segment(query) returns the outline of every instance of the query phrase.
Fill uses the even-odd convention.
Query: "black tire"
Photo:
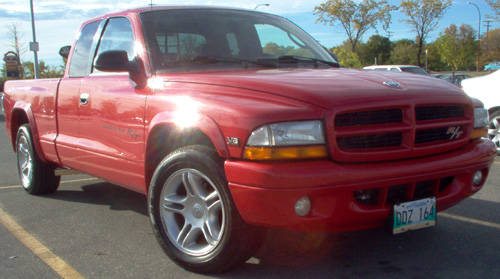
[[[18,170],[23,188],[30,194],[35,195],[41,195],[55,192],[59,186],[60,180],[60,176],[54,176],[54,166],[44,162],[39,158],[34,148],[33,139],[29,124],[26,124],[21,126],[18,130],[16,142],[16,147]]]
[[[497,154],[500,155],[500,110],[497,110],[490,115],[490,120],[488,126],[488,138],[494,142],[496,146],[497,150]]]
[[[177,264],[187,270],[200,273],[214,273],[221,272],[244,262],[254,255],[262,243],[265,235],[265,229],[246,224],[241,217],[229,192],[223,166],[223,162],[214,149],[200,145],[194,145],[181,148],[168,155],[158,166],[151,181],[148,199],[149,213],[152,223],[153,229],[157,239],[167,256]]]

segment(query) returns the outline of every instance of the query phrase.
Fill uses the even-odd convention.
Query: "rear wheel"
[[[490,115],[490,120],[488,128],[488,137],[495,143],[497,150],[497,154],[500,154],[500,149],[499,145],[500,141],[500,110],[497,110]]]
[[[52,193],[56,191],[60,182],[60,177],[54,175],[54,166],[44,162],[40,159],[35,151],[33,141],[29,124],[25,124],[20,127],[18,131],[16,143],[16,149],[18,166],[18,170],[23,188],[29,193],[35,195],[39,195]]]
[[[173,261],[187,270],[203,273],[209,273],[220,272],[242,263],[249,259],[255,253],[262,243],[265,233],[263,229],[246,224],[239,214],[229,192],[223,168],[222,161],[214,150],[205,146],[196,145],[181,148],[166,157],[159,165],[153,177],[149,192],[149,210],[155,235],[164,251]]]

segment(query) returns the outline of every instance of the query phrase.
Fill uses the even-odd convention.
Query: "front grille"
[[[420,130],[416,132],[415,144],[422,144],[432,142],[455,139],[460,137],[463,129],[461,126],[456,127],[448,127],[440,128],[425,130]]]
[[[473,108],[468,104],[458,105],[406,106],[391,108],[379,108],[371,110],[356,110],[334,114],[334,129],[331,154],[337,161],[358,162],[401,159],[440,153],[459,148],[467,143],[472,130]],[[382,157],[381,152],[385,153]]]
[[[396,146],[400,146],[402,141],[402,133],[392,133],[390,134],[385,134],[369,135],[346,137],[341,137],[337,139],[338,146],[342,149],[355,149],[376,148],[391,147]]]
[[[395,185],[386,187],[360,190],[354,192],[354,197],[355,201],[362,205],[383,207],[384,206],[391,206],[395,204],[432,197],[438,197],[440,193],[449,187],[453,181],[455,177],[447,177],[439,179],[423,181],[414,183]]]
[[[415,107],[416,120],[421,121],[441,119],[454,118],[463,117],[465,114],[463,107],[459,106],[427,106],[423,107]]]
[[[382,109],[380,110],[376,110],[355,112],[342,114],[338,115],[335,119],[335,127],[361,126],[364,125],[385,124],[390,123],[397,123],[401,122],[403,118],[401,109]]]

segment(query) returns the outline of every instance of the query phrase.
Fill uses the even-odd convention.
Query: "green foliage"
[[[451,70],[442,59],[440,54],[438,50],[438,44],[435,42],[432,43],[427,45],[426,44],[425,48],[428,49],[428,67],[427,69],[431,71],[449,71]]]
[[[418,50],[416,54],[417,62],[419,66],[422,66],[421,59],[424,45],[427,38],[428,34],[436,29],[440,20],[452,3],[452,0],[403,0],[399,7],[400,11],[409,18],[403,21],[407,24],[410,25],[417,34],[416,41],[418,45]]]
[[[396,42],[391,52],[390,63],[391,64],[413,65],[417,65],[417,61],[415,53],[418,51],[418,45],[414,41],[407,39],[403,39]]]
[[[42,60],[40,61],[39,62],[39,74],[40,78],[55,78],[62,77],[64,74],[64,70],[63,66],[54,66],[46,65],[44,61]],[[27,79],[31,79],[35,77],[34,70],[34,63],[32,62],[23,62],[22,65],[23,76]]]
[[[330,51],[334,53],[338,56],[340,65],[343,67],[350,68],[362,68],[362,63],[361,63],[358,55],[349,48],[346,48],[344,43],[344,47],[342,46],[336,47],[331,49]]]
[[[310,50],[306,49],[299,48],[295,48],[292,46],[280,46],[274,42],[270,42],[265,45],[263,49],[263,53],[272,55],[276,57],[284,56],[289,55],[305,57],[314,57],[311,52]]]
[[[474,62],[476,61],[477,53],[476,31],[469,25],[463,24],[458,28],[453,24],[445,29],[444,33],[440,35],[436,42],[441,59],[449,66],[451,67],[452,71],[463,70],[468,70],[475,69]]]
[[[484,69],[484,65],[488,64],[495,61],[500,61],[500,29],[491,30],[484,35],[481,41],[481,61],[484,62],[480,65],[481,69]]]
[[[7,79],[4,77],[0,77],[0,92],[3,92],[4,86],[4,84]]]
[[[387,30],[390,24],[391,20],[390,12],[396,9],[397,6],[389,5],[386,0],[377,1],[371,0],[363,0],[359,1],[347,0],[330,0],[314,8],[314,14],[318,16],[317,22],[321,22],[325,24],[330,24],[333,28],[338,21],[344,30],[351,44],[351,50],[355,51],[358,43],[366,32],[371,29],[376,29],[378,23],[382,23],[384,30]]]
[[[357,52],[360,58],[361,62],[365,65],[374,64],[376,58],[377,64],[389,64],[391,55],[392,45],[391,41],[387,37],[383,37],[379,35],[372,35],[366,44],[360,46]]]
[[[485,0],[492,8],[494,10],[497,21],[500,21],[500,0]]]

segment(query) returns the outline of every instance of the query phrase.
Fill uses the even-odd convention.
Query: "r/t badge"
[[[446,135],[451,135],[449,139],[459,139],[463,132],[462,129],[462,127],[460,126],[449,127],[446,133]]]

